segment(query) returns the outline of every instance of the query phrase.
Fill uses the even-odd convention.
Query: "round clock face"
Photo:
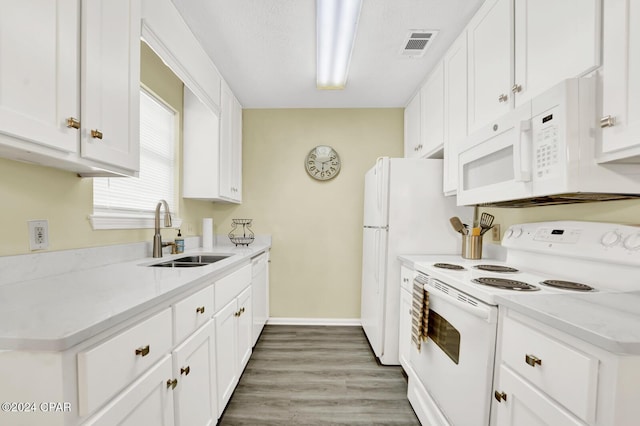
[[[307,155],[305,161],[305,167],[309,175],[315,179],[320,180],[328,180],[334,178],[339,173],[341,166],[340,158],[335,150],[329,146],[320,145],[312,149]]]

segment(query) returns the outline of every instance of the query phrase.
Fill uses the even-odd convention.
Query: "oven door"
[[[527,102],[520,107],[468,137],[459,152],[459,175],[457,195],[457,205],[471,205],[532,197],[531,173],[532,169],[531,118],[531,103]]]
[[[452,425],[460,426],[488,424],[489,420],[495,348],[497,324],[497,308],[474,299],[430,277],[427,286],[429,297],[429,329],[427,341],[422,343],[420,353],[412,344],[410,358],[413,369],[432,399]]]

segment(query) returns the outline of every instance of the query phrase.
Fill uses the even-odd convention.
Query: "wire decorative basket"
[[[252,219],[232,219],[232,229],[228,235],[231,242],[237,246],[241,245],[247,246],[253,242],[255,238],[253,231],[251,229]]]

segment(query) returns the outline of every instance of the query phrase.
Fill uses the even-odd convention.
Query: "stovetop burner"
[[[493,272],[503,273],[512,272],[519,272],[519,270],[511,267],[499,265],[483,264],[479,265],[474,266],[474,268],[481,270]]]
[[[595,289],[590,286],[580,283],[568,281],[560,280],[546,280],[539,283],[545,285],[552,287],[568,290],[583,291],[591,291]]]
[[[535,291],[539,290],[539,288],[524,282],[509,279],[490,277],[480,277],[472,280],[472,282],[489,286],[496,287],[509,290],[520,291]]]
[[[466,269],[462,266],[454,264],[444,263],[435,263],[433,266],[437,268],[447,269],[452,270],[464,270]]]

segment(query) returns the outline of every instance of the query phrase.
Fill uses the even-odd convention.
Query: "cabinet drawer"
[[[174,343],[178,344],[185,338],[208,320],[212,315],[214,311],[214,293],[213,286],[201,290],[179,302],[173,306],[174,324]]]
[[[245,288],[251,283],[252,273],[251,265],[249,264],[221,279],[214,284],[215,300],[215,311],[217,312],[221,309],[239,294]]]
[[[595,402],[597,386],[598,360],[592,356],[579,351],[532,328],[509,317],[505,317],[503,327],[503,336],[502,361],[530,382],[582,419],[588,422],[595,419]]]
[[[90,349],[78,354],[78,371],[79,415],[83,416],[90,413],[100,406],[165,355],[172,346],[171,331],[171,309],[166,309]]]

